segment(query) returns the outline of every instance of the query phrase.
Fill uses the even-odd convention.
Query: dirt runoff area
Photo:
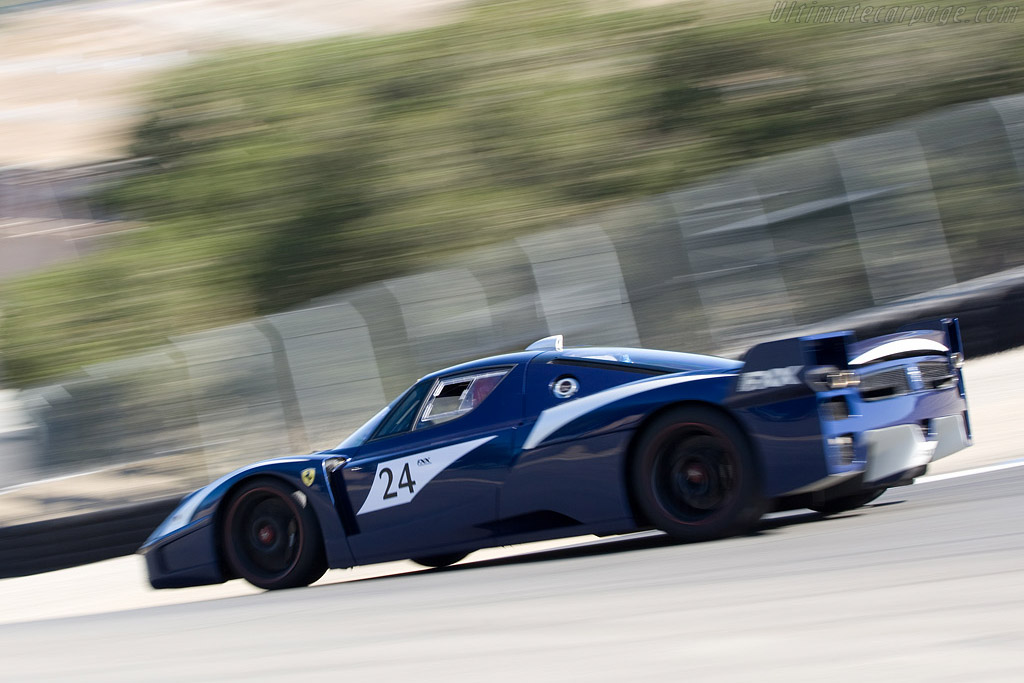
[[[142,113],[143,87],[157,72],[180,65],[215,50],[232,46],[297,42],[344,34],[406,30],[444,21],[463,3],[457,0],[131,0],[100,0],[34,6],[0,14],[0,166],[62,167],[126,156],[130,133]]]

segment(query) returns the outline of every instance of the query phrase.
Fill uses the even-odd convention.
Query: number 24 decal
[[[386,474],[387,480],[387,484],[383,495],[383,499],[393,498],[398,496],[398,490],[391,491],[394,480],[394,475],[390,467],[382,467],[378,474],[378,478],[383,479]],[[410,471],[409,464],[405,462],[398,483],[398,488],[407,488],[410,494],[414,493],[414,487],[416,483],[413,479]]]
[[[496,437],[489,436],[416,453],[377,463],[375,472],[369,492],[357,514],[364,514],[409,503],[424,490],[429,482],[464,455]]]

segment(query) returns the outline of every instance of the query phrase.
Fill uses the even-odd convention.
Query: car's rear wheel
[[[258,587],[269,590],[305,586],[322,577],[327,568],[322,539],[315,514],[309,507],[306,496],[284,483],[273,479],[257,479],[245,484],[233,494],[227,502],[221,528],[225,558],[230,569],[237,575]]]
[[[451,553],[447,554],[420,557],[411,559],[416,563],[431,568],[439,568],[449,566],[458,562],[466,557],[469,553]]]
[[[821,503],[807,506],[812,510],[825,515],[837,514],[858,508],[868,504],[882,495],[887,489],[884,487],[837,498]]]
[[[631,481],[634,500],[642,515],[656,527],[682,541],[698,541],[722,537],[745,531],[759,519],[764,510],[756,464],[745,435],[727,416],[713,409],[701,406],[675,408],[661,415],[644,429],[636,443],[631,462]]]

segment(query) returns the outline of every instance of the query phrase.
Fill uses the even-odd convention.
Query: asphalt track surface
[[[415,570],[410,562],[332,573],[314,587],[271,593],[258,593],[237,582],[211,588],[148,592],[173,604],[126,610],[116,586],[88,582],[88,567],[11,581],[0,595],[0,680],[359,680],[617,681],[681,679],[704,681],[786,680],[1024,681],[1024,467],[1011,466],[997,471],[939,476],[907,488],[891,490],[869,507],[827,519],[805,510],[765,519],[755,535],[699,544],[679,545],[654,532],[587,542],[556,549],[480,561],[473,558],[446,570]],[[122,581],[129,604],[143,579],[138,557],[94,565],[106,578]],[[34,620],[32,601],[56,600],[66,610],[85,604],[85,616]]]

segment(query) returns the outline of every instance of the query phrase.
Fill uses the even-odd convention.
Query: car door
[[[355,532],[349,538],[350,547],[359,564],[435,552],[462,544],[472,544],[493,534],[487,525],[496,519],[498,490],[509,463],[514,432],[522,417],[523,368],[514,366],[486,367],[423,380],[408,391],[344,468],[343,478],[355,522]]]
[[[615,356],[598,349],[578,351],[580,357],[569,357],[563,352],[542,353],[529,362],[524,383],[524,424],[519,437],[521,451],[517,451],[499,499],[499,514],[504,519],[528,518],[543,519],[545,514],[554,523],[576,520],[580,523],[598,523],[628,516],[628,503],[622,481],[625,446],[630,435],[620,432],[585,442],[563,442],[544,447],[532,442],[537,433],[548,434],[543,418],[546,411],[568,408],[560,418],[570,421],[576,417],[571,407],[575,401],[614,387],[665,372],[661,370],[631,364],[624,352]]]

